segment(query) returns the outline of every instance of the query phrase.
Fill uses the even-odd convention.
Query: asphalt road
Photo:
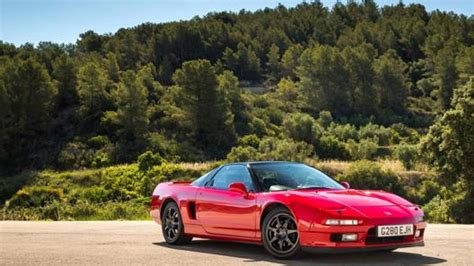
[[[230,243],[198,239],[188,246],[170,247],[165,244],[158,225],[148,221],[58,222],[27,222],[7,221],[0,223],[0,265],[26,265],[30,264],[43,265],[86,264],[116,264],[193,265],[244,265],[252,263],[258,264],[319,265],[346,265],[350,264],[369,265],[430,265],[438,264],[461,265],[474,265],[474,225],[429,225],[425,235],[426,247],[400,249],[391,253],[365,253],[330,255],[326,254],[306,255],[297,260],[289,261],[276,260],[266,253],[262,246],[237,243]]]

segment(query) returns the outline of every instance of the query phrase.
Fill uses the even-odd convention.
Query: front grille
[[[406,240],[406,236],[402,236],[384,237],[377,237],[376,234],[376,228],[374,227],[370,229],[369,230],[367,236],[365,240],[365,244],[369,245],[372,244],[376,244],[393,243],[402,242]]]

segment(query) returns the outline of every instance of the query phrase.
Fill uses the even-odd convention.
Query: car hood
[[[375,218],[380,217],[385,217],[388,215],[392,217],[405,217],[412,216],[418,209],[414,204],[394,194],[382,191],[364,190],[356,190],[351,189],[347,190],[309,190],[293,191],[294,194],[298,196],[306,199],[312,203],[314,207],[327,212],[344,212],[345,215],[354,216],[359,216]]]

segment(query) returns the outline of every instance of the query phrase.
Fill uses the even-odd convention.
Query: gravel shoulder
[[[150,221],[102,221],[80,222],[36,222],[2,221],[0,225],[0,265],[15,265],[114,264],[129,265],[133,264],[174,265],[243,265],[251,263],[262,264],[303,265],[422,265],[474,265],[474,225],[452,225],[430,224],[425,234],[425,247],[399,249],[391,253],[367,253],[330,255],[326,254],[308,254],[297,260],[287,261],[276,260],[266,253],[262,246],[255,245],[214,241],[197,239],[190,246],[170,247],[165,244],[159,226]]]

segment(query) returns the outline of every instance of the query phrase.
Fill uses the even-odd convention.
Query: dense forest
[[[282,5],[253,12],[248,11],[212,13],[186,21],[157,24],[149,23],[103,35],[90,31],[81,34],[75,44],[58,44],[47,42],[17,46],[0,41],[0,176],[9,176],[2,184],[28,170],[52,169],[58,171],[98,168],[139,161],[139,171],[148,172],[153,165],[224,160],[235,161],[258,160],[326,160],[357,161],[360,168],[351,170],[373,173],[373,161],[385,159],[399,160],[406,171],[421,171],[424,175],[415,188],[424,195],[412,198],[430,206],[431,216],[440,221],[473,222],[474,162],[474,18],[440,11],[427,12],[422,4],[378,6],[371,0],[359,2],[351,1],[328,8],[317,2],[300,4],[291,8]],[[345,173],[344,177],[357,184],[358,180]],[[2,201],[12,196],[3,189]],[[149,187],[137,189],[147,195]],[[376,187],[384,183],[372,183]]]

